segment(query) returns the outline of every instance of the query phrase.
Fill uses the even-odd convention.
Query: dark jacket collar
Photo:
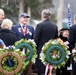
[[[8,29],[0,29],[0,32],[11,33],[15,34],[16,33]]]
[[[61,35],[58,37],[61,38],[62,41],[64,42],[68,41],[68,38],[66,37],[64,37]]]
[[[48,18],[43,21],[49,21],[49,18]]]

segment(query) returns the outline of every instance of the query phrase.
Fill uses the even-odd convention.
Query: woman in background
[[[15,33],[12,31],[11,30],[13,23],[10,19],[4,19],[2,22],[0,32],[0,40],[1,38],[4,42],[6,46],[13,45],[18,39]]]
[[[69,31],[69,29],[67,28],[62,28],[59,32],[59,37],[65,44],[68,43]],[[70,64],[69,61],[68,61],[65,66],[66,67],[61,67],[61,68],[56,70],[56,75],[66,75],[64,74],[69,75],[71,74],[69,73],[71,72],[67,71],[67,68],[69,65]]]

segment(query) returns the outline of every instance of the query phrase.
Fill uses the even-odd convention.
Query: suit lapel
[[[27,36],[23,34],[22,28],[20,24],[18,26],[18,30],[22,35]],[[26,35],[27,33],[27,25],[26,27]]]
[[[23,35],[22,29],[20,23],[17,28],[18,28],[18,32],[22,34]]]

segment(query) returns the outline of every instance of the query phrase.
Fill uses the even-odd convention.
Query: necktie
[[[24,26],[23,25],[22,30],[23,34],[26,35],[26,27]]]

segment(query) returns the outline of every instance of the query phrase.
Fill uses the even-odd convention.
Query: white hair
[[[4,29],[10,29],[11,30],[13,23],[10,19],[5,19],[2,21],[1,28]]]

